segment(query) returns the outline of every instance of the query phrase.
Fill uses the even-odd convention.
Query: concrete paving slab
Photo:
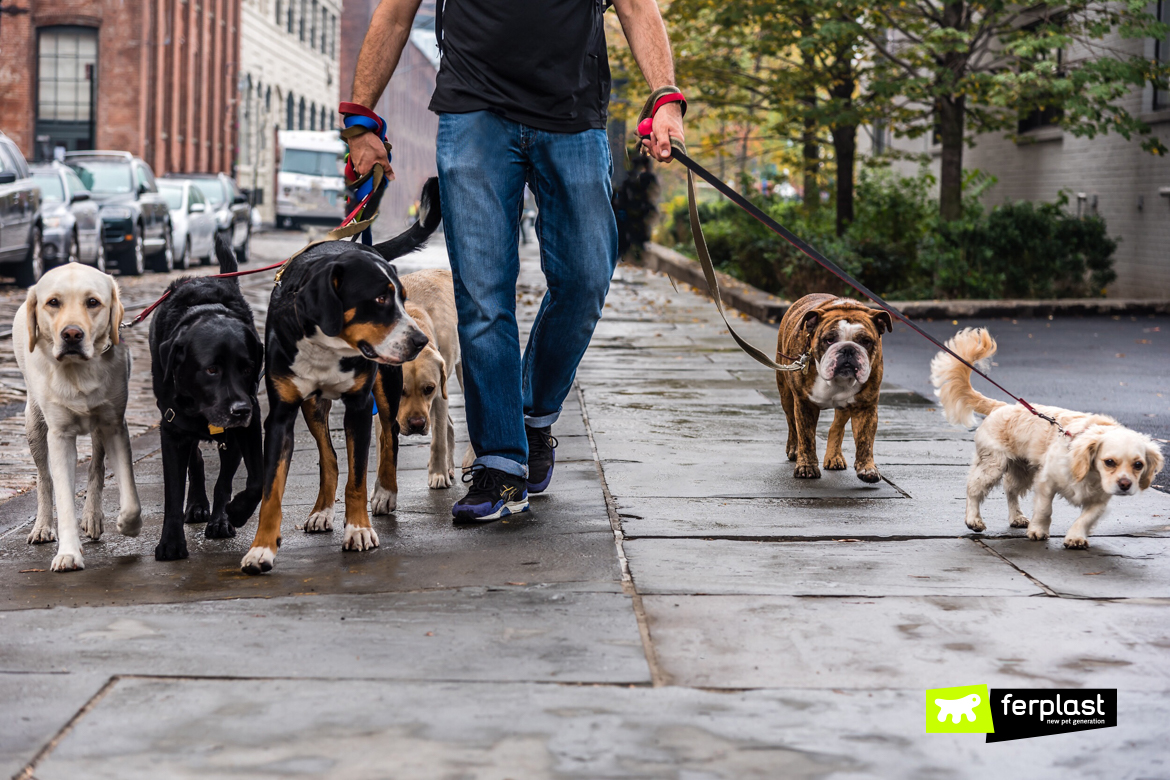
[[[77,674],[40,674],[0,673],[0,776],[9,777],[17,774],[103,686],[109,678],[99,673],[86,672]],[[0,631],[4,624],[0,619]]]
[[[756,539],[843,538],[952,538],[969,533],[961,519],[940,514],[937,507],[926,501],[901,499],[807,498],[776,499],[770,498],[686,498],[615,496],[622,525],[627,537],[690,537]],[[1006,501],[993,495],[984,506],[993,508],[1001,506],[1006,515]]]
[[[649,674],[629,597],[622,594],[522,586],[390,594],[304,596],[123,607],[24,610],[5,613],[0,638],[0,672],[99,672],[103,674],[224,675],[247,677],[316,677],[355,679],[503,680],[648,683]]]
[[[1170,598],[1170,539],[1160,538],[1091,537],[1089,550],[1064,550],[1061,536],[1043,542],[1037,542],[1024,539],[988,539],[985,543],[1017,567],[1043,582],[1059,594],[1089,598]]]
[[[679,688],[630,688],[591,686],[255,680],[172,680],[122,679],[36,769],[37,778],[157,778],[163,767],[169,777],[307,776],[343,780],[462,778],[680,778],[742,780],[746,778],[983,778],[987,777],[1080,778],[1157,777],[1165,767],[1158,757],[1164,738],[1159,726],[1170,712],[1166,697],[1150,692],[1129,692],[1119,698],[1118,728],[986,746],[981,735],[924,735],[921,690],[793,690],[720,693]]]
[[[1041,595],[1044,591],[1007,563],[969,539],[878,541],[851,541],[759,542],[693,539],[629,540],[623,545],[638,592],[651,595],[682,594],[730,595],[911,596],[943,595],[959,596],[977,592],[984,595]]]
[[[914,688],[941,687],[974,681],[1000,687],[1106,687],[1133,690],[1170,690],[1170,667],[1166,663],[1166,649],[1170,644],[1170,600],[1112,601],[984,596],[973,588],[970,597],[811,598],[768,596],[644,596],[643,601],[660,663],[672,684],[720,688]]]

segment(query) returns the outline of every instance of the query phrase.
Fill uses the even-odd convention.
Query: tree
[[[995,0],[881,0],[865,13],[863,30],[878,59],[870,88],[894,107],[891,117],[904,136],[915,137],[934,132],[941,146],[940,215],[948,222],[961,217],[962,149],[976,134],[995,131],[1018,132],[1020,118],[1038,110],[1059,117],[1059,125],[1075,135],[1092,137],[1099,133],[1117,132],[1126,137],[1150,134],[1149,126],[1125,110],[1119,99],[1149,82],[1165,84],[1170,70],[1166,65],[1126,51],[1124,41],[1151,37],[1164,39],[1168,29],[1146,11],[1146,1],[1043,0],[1033,6]],[[1168,150],[1155,138],[1146,138],[1143,148],[1157,155]]]

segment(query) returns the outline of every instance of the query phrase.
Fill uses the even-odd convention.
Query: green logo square
[[[971,685],[950,688],[930,689],[926,691],[925,724],[927,733],[994,733],[994,729],[988,687],[984,685]]]

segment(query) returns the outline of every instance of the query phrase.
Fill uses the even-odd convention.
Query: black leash
[[[1014,394],[920,327],[909,318],[821,253],[778,223],[737,191],[727,185],[712,173],[689,157],[682,142],[671,138],[672,154],[687,170],[689,207],[692,235],[700,262],[719,311],[723,316],[723,306],[718,293],[718,285],[697,212],[697,200],[694,187],[694,175],[698,176],[766,227],[780,236],[794,247],[937,347],[967,367],[1036,416],[1065,431],[1055,419],[1038,411],[1024,399]],[[680,90],[674,87],[663,87],[653,93],[642,110],[637,127],[639,135],[644,139],[649,137],[654,113],[667,102],[681,102],[684,114],[686,103]],[[777,370],[796,370],[792,367],[778,367],[772,360],[760,359],[761,351],[745,342],[731,329],[732,336],[748,354],[764,365]],[[806,353],[799,358],[807,364],[809,357]]]

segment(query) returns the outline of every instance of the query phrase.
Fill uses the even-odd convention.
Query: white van
[[[296,229],[302,222],[321,222],[336,226],[345,216],[346,194],[344,176],[344,157],[348,148],[337,131],[279,131],[281,163],[277,178],[277,196],[275,210],[277,226]]]

